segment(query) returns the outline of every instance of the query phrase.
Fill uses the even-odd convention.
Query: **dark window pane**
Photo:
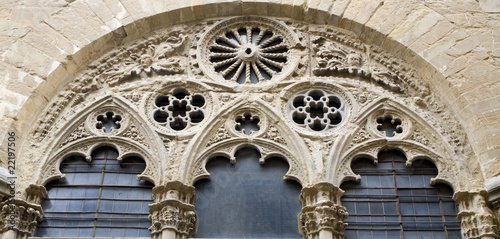
[[[254,149],[242,149],[236,155],[236,164],[230,164],[228,159],[220,158],[213,159],[206,165],[212,177],[208,180],[200,180],[195,184],[197,196],[195,203],[196,212],[199,218],[197,237],[205,238],[301,238],[298,232],[297,223],[297,216],[301,208],[299,198],[301,187],[297,183],[283,180],[283,176],[288,170],[288,166],[282,159],[268,159],[264,165],[259,164],[259,154]]]
[[[38,227],[35,236],[44,237],[111,237],[115,236],[128,237],[148,237],[151,233],[147,230],[150,225],[148,218],[149,212],[148,204],[151,203],[151,191],[153,184],[143,181],[137,182],[136,177],[146,168],[143,160],[136,157],[123,159],[124,168],[116,161],[118,154],[114,149],[104,147],[94,151],[92,155],[92,161],[89,165],[82,157],[70,157],[61,163],[61,172],[65,174],[67,180],[56,180],[46,185],[49,197],[41,203],[45,213],[44,220]]]
[[[401,153],[393,151],[379,153],[379,165],[375,168],[369,159],[363,159],[353,162],[352,167],[354,172],[361,175],[361,182],[357,184],[353,182],[342,183],[341,187],[345,192],[342,203],[347,209],[349,216],[345,221],[349,224],[345,231],[346,238],[400,238],[403,232],[406,239],[411,238],[455,238],[460,228],[457,220],[455,204],[452,199],[453,191],[447,186],[439,184],[432,186],[429,180],[437,174],[437,170],[433,164],[426,160],[416,160],[411,168],[406,166],[406,160]],[[446,219],[446,229],[444,226],[443,215]],[[452,215],[449,220],[448,215]]]

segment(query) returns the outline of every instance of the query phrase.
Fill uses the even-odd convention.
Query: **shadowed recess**
[[[289,167],[282,158],[269,158],[263,165],[259,164],[260,154],[255,150],[247,148],[239,150],[236,154],[236,164],[230,164],[228,159],[221,157],[217,157],[210,160],[206,167],[211,174],[211,178],[201,180],[195,183],[197,198],[194,206],[199,219],[198,231],[196,237],[201,238],[301,238],[297,226],[297,216],[301,208],[299,198],[301,187],[299,183],[282,179]]]

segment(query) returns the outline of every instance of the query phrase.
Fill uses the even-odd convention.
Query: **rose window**
[[[310,90],[296,95],[290,99],[288,106],[290,116],[294,123],[306,129],[317,131],[327,131],[337,126],[344,121],[345,109],[345,105],[342,99],[338,96],[332,93],[322,90]]]
[[[287,60],[286,52],[288,51],[288,47],[283,41],[283,37],[274,33],[272,30],[259,28],[245,27],[229,30],[223,35],[218,37],[210,48],[210,59],[215,71],[219,73],[227,80],[236,81],[241,84],[247,82],[256,83],[260,81],[269,80],[275,74],[280,73]]]
[[[286,76],[296,64],[289,56],[295,43],[294,34],[290,32],[280,23],[255,17],[244,17],[223,22],[211,29],[203,39],[205,40],[200,48],[201,59],[209,64],[202,63],[201,66],[205,73],[218,79],[235,82],[240,84],[251,83],[255,84],[261,82],[278,78],[278,76]]]

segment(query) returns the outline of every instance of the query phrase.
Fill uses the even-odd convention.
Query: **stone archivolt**
[[[130,44],[99,59],[80,74],[55,97],[39,117],[38,123],[33,130],[33,136],[22,150],[29,162],[38,162],[41,167],[25,166],[34,173],[20,175],[20,186],[35,182],[42,185],[54,179],[64,177],[59,170],[59,164],[69,155],[78,154],[90,159],[91,150],[103,145],[110,145],[118,150],[120,157],[139,155],[147,162],[146,170],[139,177],[163,186],[154,189],[155,205],[150,207],[153,237],[170,233],[184,237],[191,236],[196,230],[196,217],[193,211],[194,190],[190,185],[200,178],[209,176],[204,164],[213,156],[222,155],[234,161],[234,152],[243,147],[254,147],[261,153],[263,163],[267,157],[280,156],[288,161],[290,169],[286,177],[300,182],[304,187],[302,198],[305,202],[300,218],[302,234],[311,238],[323,238],[327,230],[335,238],[341,238],[345,227],[343,220],[348,215],[338,201],[342,194],[337,187],[342,181],[360,179],[349,167],[353,159],[362,155],[375,159],[378,152],[385,149],[399,149],[407,155],[408,163],[417,158],[431,158],[440,171],[434,182],[445,182],[462,191],[479,190],[480,182],[469,183],[471,177],[482,182],[482,175],[473,175],[469,169],[477,167],[476,159],[465,157],[471,154],[464,131],[450,113],[430,91],[427,85],[411,67],[375,46],[366,45],[353,33],[330,26],[316,26],[290,20],[255,17],[213,19],[195,26],[181,25],[156,32],[150,37]],[[314,89],[336,93],[343,101],[345,109],[341,124],[323,132],[302,128],[292,123],[286,103],[298,93]],[[179,130],[163,127],[154,120],[155,100],[159,96],[173,93],[176,88],[205,97],[204,118],[194,126]],[[122,118],[119,129],[106,133],[95,128],[95,114],[115,110]],[[246,135],[234,131],[235,116],[247,114],[258,115],[260,129],[256,134]],[[402,133],[393,137],[387,137],[377,129],[376,119],[389,115],[402,120]],[[279,52],[265,52],[258,43],[257,37],[271,31],[270,39],[276,35],[275,45]],[[237,84],[232,77],[226,78],[224,74],[238,75],[239,68],[248,83],[247,73],[256,75],[258,81],[254,84]],[[247,36],[256,37],[255,41],[245,43],[236,36],[241,28]],[[309,201],[315,193],[322,198],[324,190],[329,196],[322,201]],[[174,107],[194,107],[179,103],[171,109],[183,117],[182,111]],[[273,67],[264,80],[256,73]],[[213,51],[215,43],[224,46],[225,52]],[[258,63],[264,55],[274,60]],[[227,61],[224,65],[213,59],[223,56],[219,61]],[[179,197],[169,198],[170,191]],[[297,24],[303,27],[291,29]]]

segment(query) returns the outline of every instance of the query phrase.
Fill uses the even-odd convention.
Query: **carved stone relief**
[[[329,26],[317,26],[291,20],[248,16],[225,19],[212,19],[192,25],[180,25],[156,32],[150,37],[129,43],[97,60],[79,75],[54,98],[40,116],[28,145],[33,147],[25,151],[34,156],[29,160],[42,163],[30,180],[42,185],[52,179],[64,177],[59,170],[59,163],[70,154],[80,155],[90,160],[91,151],[101,145],[115,146],[121,156],[139,155],[147,161],[147,167],[141,177],[157,183],[178,180],[185,186],[209,175],[205,168],[206,160],[215,155],[227,156],[234,164],[234,153],[242,147],[254,147],[262,154],[261,164],[269,157],[280,156],[288,161],[290,168],[286,177],[299,180],[305,188],[324,180],[339,186],[342,181],[360,179],[349,169],[353,158],[363,155],[375,160],[378,152],[385,149],[400,149],[408,156],[409,164],[413,159],[425,157],[435,161],[440,173],[434,180],[450,183],[458,190],[468,186],[467,177],[456,178],[456,171],[468,173],[467,161],[460,166],[453,160],[464,159],[470,153],[465,132],[437,97],[431,94],[426,82],[409,66],[377,47],[364,44],[354,33]],[[197,221],[190,204],[180,199],[169,200],[155,200],[155,206],[151,207],[152,233],[159,236],[165,229],[171,229],[183,236],[192,236]],[[301,214],[301,229],[304,235],[314,235],[324,228],[338,232],[334,238],[342,236],[346,214],[341,205],[312,205]],[[338,147],[338,154],[330,154],[332,147]]]
[[[346,208],[340,205],[340,199],[343,194],[342,190],[326,182],[322,182],[310,187],[306,187],[303,189],[300,197],[303,207],[299,216],[299,221],[300,231],[304,238],[316,239],[323,238],[320,234],[325,232],[329,234],[328,238],[341,239],[343,238],[344,231],[347,224],[343,222],[348,215]]]
[[[303,48],[297,35],[282,23],[271,19],[258,17],[239,17],[219,22],[205,32],[199,41],[197,52],[197,56],[198,64],[203,72],[212,79],[222,82],[227,81],[231,84],[236,82],[242,84],[258,83],[263,81],[281,79],[288,76],[296,67],[299,59],[295,53],[299,48]]]
[[[153,189],[153,197],[154,203],[149,205],[150,209],[150,214],[149,218],[153,225],[149,228],[154,238],[163,238],[167,237],[168,230],[172,231],[176,234],[175,238],[185,238],[193,236],[196,233],[197,217],[194,211],[194,200],[196,199],[194,187],[185,185],[178,181],[174,181],[163,185],[157,186]]]
[[[369,81],[373,81],[382,86],[389,91],[403,94],[411,100],[411,104],[432,113],[424,116],[434,127],[438,128],[440,133],[444,135],[448,138],[448,142],[464,150],[465,138],[465,133],[459,124],[455,121],[449,124],[444,124],[438,123],[453,118],[448,110],[442,110],[445,108],[436,96],[430,93],[428,85],[418,75],[415,70],[402,61],[396,59],[377,46],[367,46],[360,42],[357,36],[344,30],[327,27],[311,27],[311,40],[315,54],[313,74],[323,76],[332,76],[343,73],[355,74],[364,77]]]
[[[498,229],[494,218],[493,211],[487,206],[485,196],[486,198],[486,191],[476,192],[469,192],[459,191],[454,194],[454,200],[457,202],[459,211],[458,218],[461,222],[462,232],[463,239],[495,238],[498,238],[496,233]]]

